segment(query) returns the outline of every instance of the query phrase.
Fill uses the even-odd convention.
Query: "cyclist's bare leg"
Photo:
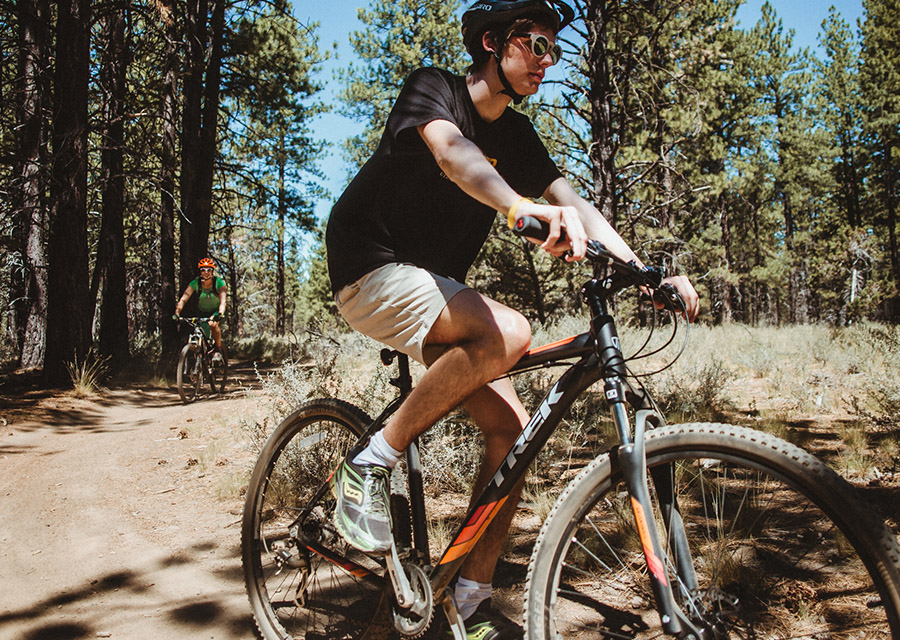
[[[502,379],[490,383],[470,396],[464,403],[465,408],[482,431],[484,442],[484,457],[473,491],[473,499],[480,494],[518,437],[529,416],[519,400],[510,379]],[[508,535],[508,531],[517,506],[524,481],[524,477],[510,493],[505,503],[477,545],[472,549],[460,573],[463,577],[482,583],[491,583],[496,564]]]
[[[453,297],[441,313],[428,335],[426,346],[444,349],[423,375],[414,389],[387,424],[383,434],[386,440],[394,449],[403,450],[420,434],[486,384],[508,370],[526,351],[530,342],[530,325],[521,314],[472,290],[465,290]]]
[[[214,321],[209,321],[208,323],[210,330],[211,336],[216,346],[220,349],[222,348],[221,330],[218,322]]]
[[[475,496],[484,487],[517,438],[528,417],[509,379],[494,380],[509,369],[526,351],[530,342],[530,325],[521,314],[470,289],[453,297],[430,331],[426,343],[430,350],[441,351],[385,428],[384,437],[392,447],[401,451],[416,437],[455,407],[462,403],[483,434],[485,454],[474,491]],[[490,583],[516,507],[523,482],[518,484],[478,545],[474,548],[462,570],[462,575],[477,582]]]

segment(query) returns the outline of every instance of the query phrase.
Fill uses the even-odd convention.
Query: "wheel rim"
[[[191,345],[187,345],[184,349],[179,360],[179,366],[177,374],[177,381],[179,393],[184,402],[190,402],[194,400],[199,390],[202,379],[201,365],[199,355],[197,349]]]
[[[891,638],[889,624],[873,582],[849,540],[826,514],[780,478],[758,469],[735,464],[716,453],[692,455],[678,454],[674,472],[678,497],[697,572],[698,589],[680,583],[672,586],[678,601],[693,620],[704,625],[712,638]],[[562,539],[567,540],[549,598],[552,611],[547,617],[549,637],[570,638],[593,637],[656,638],[662,633],[645,573],[646,569],[623,483],[617,482],[599,494],[589,507],[583,507],[581,519]],[[652,466],[671,461],[658,458],[647,461]],[[657,524],[662,532],[664,519],[657,509]],[[667,566],[672,577],[673,560],[667,553]]]

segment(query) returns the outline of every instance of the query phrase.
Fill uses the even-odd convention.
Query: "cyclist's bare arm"
[[[227,295],[225,286],[223,286],[218,290],[219,304],[218,314],[224,317],[225,312]]]
[[[175,312],[176,315],[180,315],[183,308],[194,292],[194,290],[189,286],[187,286],[183,294],[179,300],[176,305]]]
[[[550,233],[542,247],[557,256],[571,249],[572,259],[581,260],[585,255],[587,236],[574,207],[538,204],[523,200],[521,195],[511,188],[485,157],[479,147],[465,137],[456,125],[446,120],[434,120],[417,128],[444,174],[465,192],[480,202],[505,213],[517,204],[516,217],[528,215],[547,222],[550,227]],[[558,243],[561,229],[566,231],[566,241]]]

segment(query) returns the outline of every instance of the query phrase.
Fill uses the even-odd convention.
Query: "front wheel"
[[[667,571],[677,605],[707,638],[808,639],[900,639],[900,553],[895,535],[862,500],[860,492],[809,453],[771,436],[735,426],[716,424],[670,425],[647,433],[646,451],[651,493]],[[572,638],[657,638],[664,636],[646,572],[646,566],[623,479],[614,454],[597,457],[564,491],[540,532],[530,564],[525,596],[527,640],[554,640]]]
[[[228,373],[228,365],[227,356],[223,346],[221,350],[213,354],[209,360],[210,386],[213,393],[224,394]]]
[[[334,500],[327,484],[329,477],[371,421],[366,414],[354,406],[338,400],[326,399],[307,402],[281,422],[264,445],[250,480],[244,509],[242,531],[242,557],[245,582],[255,620],[262,637],[267,640],[298,638],[360,639],[364,637],[376,614],[385,583],[380,577],[385,572],[378,562],[348,546],[333,525]]]
[[[202,356],[197,345],[193,344],[186,344],[180,353],[176,377],[179,394],[184,403],[190,403],[196,398],[203,381],[203,373]]]

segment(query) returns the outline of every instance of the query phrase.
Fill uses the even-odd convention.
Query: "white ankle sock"
[[[482,602],[491,596],[492,586],[490,583],[482,583],[461,577],[457,581],[454,594],[458,611],[464,621],[471,616]]]
[[[389,445],[384,438],[382,430],[372,436],[367,446],[358,454],[353,459],[353,464],[377,465],[393,469],[402,456],[403,452],[398,451]]]

